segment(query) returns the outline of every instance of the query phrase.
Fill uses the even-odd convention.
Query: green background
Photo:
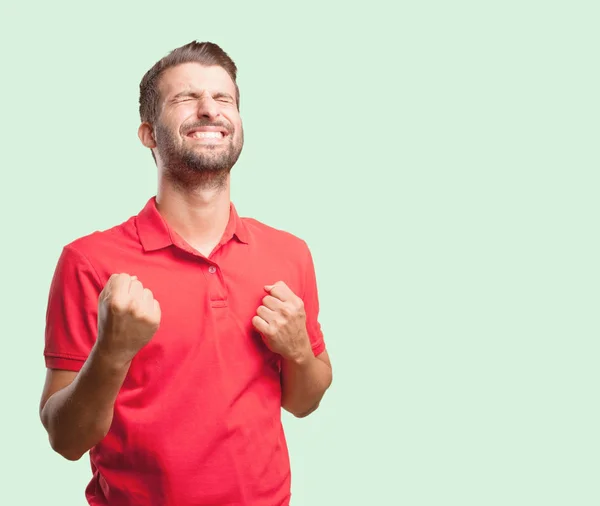
[[[284,414],[293,467],[293,506],[405,505],[410,506],[599,505],[598,312],[598,232],[599,10],[595,1],[506,1],[317,3],[209,2],[4,2],[0,8],[2,191],[2,387],[0,503],[10,505],[84,505],[83,491],[91,475],[88,456],[73,464],[52,452],[36,411],[45,374],[42,349],[48,287],[62,246],[78,237],[120,223],[140,210],[156,188],[156,170],[149,152],[136,139],[138,84],[145,71],[170,50],[195,39],[218,42],[238,63],[246,146],[232,174],[232,199],[240,212],[305,238],[314,255],[321,299],[321,321],[334,367],[334,382],[318,412],[300,421]]]

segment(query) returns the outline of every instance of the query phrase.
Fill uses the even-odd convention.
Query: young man
[[[318,319],[319,306],[313,261],[306,243],[292,235],[238,215],[230,199],[230,171],[244,146],[235,63],[216,44],[192,42],[171,52],[148,71],[140,83],[140,141],[151,150],[159,170],[158,190],[138,215],[111,229],[82,237],[63,248],[50,289],[44,354],[48,371],[39,411],[54,451],[73,461],[89,450],[94,477],[85,491],[89,504],[117,506],[282,506],[290,503],[290,466],[281,420],[281,407],[301,418],[316,409],[333,376]]]

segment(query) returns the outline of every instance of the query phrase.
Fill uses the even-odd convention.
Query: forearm
[[[301,417],[308,415],[317,408],[325,392],[331,384],[332,378],[331,366],[314,356],[312,352],[299,360],[282,360],[282,407],[296,416]]]
[[[127,374],[130,364],[118,365],[95,347],[75,379],[70,385],[55,393],[48,399],[42,410],[41,417],[50,439],[53,449],[69,460],[77,460],[87,451],[103,439],[111,426],[115,400]]]

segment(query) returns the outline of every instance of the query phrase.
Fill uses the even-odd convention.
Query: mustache
[[[207,126],[212,127],[223,128],[229,134],[233,133],[234,130],[232,125],[227,122],[220,121],[218,122],[213,122],[206,120],[201,120],[195,122],[191,124],[185,125],[182,129],[185,134],[194,129]]]

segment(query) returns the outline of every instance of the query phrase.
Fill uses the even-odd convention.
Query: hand
[[[121,273],[111,275],[99,297],[98,324],[98,346],[114,360],[124,364],[130,362],[142,347],[148,343],[159,327],[161,316],[160,304],[155,300],[151,291],[143,286],[136,276]]]
[[[285,360],[300,361],[313,354],[306,328],[306,318],[303,301],[297,296],[292,291],[283,281],[278,281],[276,284],[263,287],[269,294],[262,299],[263,304],[257,308],[257,316],[252,317],[252,323],[254,327],[261,335],[265,343],[270,350],[281,355]]]

